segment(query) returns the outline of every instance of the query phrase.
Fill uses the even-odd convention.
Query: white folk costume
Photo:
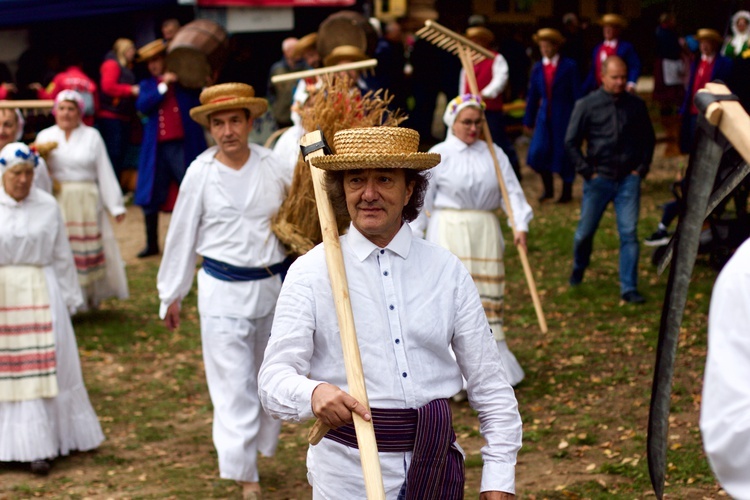
[[[512,386],[518,384],[524,377],[523,371],[512,352],[507,348],[503,327],[503,311],[505,280],[505,271],[503,259],[504,243],[497,212],[498,208],[505,208],[495,171],[494,163],[486,142],[481,139],[469,146],[449,132],[447,139],[429,150],[441,154],[441,163],[432,170],[422,213],[413,225],[418,232],[425,231],[425,239],[439,244],[458,256],[470,272],[479,291],[487,318],[491,327]],[[499,146],[493,145],[508,190],[517,231],[528,232],[528,225],[533,217],[532,210],[505,154]],[[450,119],[446,118],[449,131],[461,106]]]
[[[480,431],[488,443],[482,450],[483,461],[482,490],[514,491],[515,458],[521,442],[521,423],[513,390],[509,384],[474,285],[464,265],[446,250],[413,236],[409,224],[405,224],[384,250],[371,243],[353,226],[340,238],[366,386],[371,407],[389,409],[417,409],[434,400],[450,398],[462,388],[462,372],[468,381],[468,396],[473,408],[479,413]],[[347,390],[341,342],[323,246],[319,245],[296,261],[290,269],[279,297],[273,329],[260,375],[260,396],[264,406],[274,417],[297,422],[312,419],[311,394],[318,384],[327,382]],[[308,450],[308,479],[313,487],[314,499],[365,498],[359,452],[328,438]],[[379,452],[387,499],[395,499],[404,483],[411,460],[412,452]],[[456,359],[451,356],[450,347],[455,351]]]
[[[55,125],[39,132],[36,142],[57,142],[57,146],[48,157],[52,177],[60,183],[60,191],[57,195],[66,225],[83,295],[87,303],[96,306],[104,299],[115,297],[121,299],[128,298],[128,285],[123,261],[109,220],[105,213],[104,208],[114,217],[126,213],[121,191],[101,136],[97,130],[81,123],[66,139],[65,132],[59,126]]]
[[[721,485],[731,497],[739,499],[750,499],[750,426],[750,337],[747,330],[750,323],[750,241],[745,241],[721,271],[714,286],[711,301],[708,324],[708,347],[701,406],[700,425],[704,449],[712,469]]]
[[[35,187],[23,201],[17,202],[0,185],[0,461],[31,462],[68,454],[73,450],[90,450],[99,446],[105,438],[90,402],[83,381],[75,337],[69,314],[82,304],[76,272],[62,217],[55,198]]]
[[[250,155],[247,163],[237,171],[216,161],[217,147],[209,148],[191,164],[181,185],[167,236],[164,253],[157,280],[161,303],[160,316],[164,318],[169,305],[184,298],[192,287],[197,255],[203,256],[203,267],[198,273],[198,306],[201,318],[201,332],[208,387],[214,407],[213,439],[218,453],[221,478],[258,483],[257,453],[272,457],[277,444],[280,425],[263,411],[257,396],[257,375],[271,328],[275,304],[281,285],[281,276],[265,272],[285,260],[284,248],[270,229],[272,219],[277,212],[291,184],[291,175],[270,150],[250,143]],[[227,273],[260,270],[263,276],[228,282],[229,277],[215,278],[217,269]]]
[[[273,148],[273,151],[279,158],[285,171],[289,172],[289,177],[292,178],[300,156],[300,149],[299,142],[301,138],[305,133],[304,128],[299,124],[295,123],[280,135]],[[293,112],[293,116],[297,113]]]

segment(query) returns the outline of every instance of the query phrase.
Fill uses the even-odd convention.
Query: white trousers
[[[261,453],[265,456],[272,456],[276,449],[281,423],[266,414],[259,401],[257,377],[271,330],[273,314],[257,319],[207,315],[201,314],[201,332],[204,361],[209,392],[214,407],[213,430],[213,439],[217,451],[221,478],[249,482],[258,482],[257,453]]]

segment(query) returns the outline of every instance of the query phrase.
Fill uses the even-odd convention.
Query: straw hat
[[[306,35],[299,39],[295,48],[292,55],[296,58],[300,58],[309,50],[316,50],[318,37],[317,32],[313,32]]]
[[[465,37],[481,45],[489,45],[494,41],[495,37],[493,32],[487,28],[482,26],[475,26],[467,29],[465,33]]]
[[[266,99],[255,97],[255,92],[252,86],[242,83],[226,83],[205,88],[200,95],[200,99],[201,105],[190,109],[190,115],[192,119],[203,126],[208,127],[209,123],[208,118],[210,114],[219,111],[234,109],[247,109],[250,113],[250,118],[256,118],[264,113],[268,107]]]
[[[559,31],[555,29],[549,28],[543,28],[538,30],[536,34],[533,35],[534,42],[538,44],[541,41],[547,41],[559,46],[565,42],[565,39]]]
[[[717,31],[713,29],[699,29],[694,37],[699,41],[704,41],[702,40],[712,41],[718,44],[723,43],[723,39]]]
[[[605,26],[609,25],[623,29],[627,26],[627,22],[624,17],[618,14],[611,14],[605,14],[601,19],[599,23],[600,25]]]
[[[436,153],[418,153],[419,139],[419,134],[414,130],[406,128],[381,126],[379,127],[355,128],[338,131],[334,136],[333,143],[336,154],[312,158],[311,162],[316,167],[326,170],[378,169],[397,168],[420,170],[425,170],[436,166],[440,161],[440,155]]]
[[[153,57],[162,53],[166,51],[167,45],[164,39],[160,38],[141,46],[142,47],[137,50],[136,61],[139,62],[147,61]]]
[[[355,46],[349,45],[343,45],[334,48],[330,54],[324,59],[324,67],[334,66],[341,63],[343,61],[355,62],[365,60],[369,57],[365,54],[362,50]]]

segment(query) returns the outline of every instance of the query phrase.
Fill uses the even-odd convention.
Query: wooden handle
[[[750,117],[745,111],[739,101],[719,101],[711,104],[706,111],[706,118],[712,125],[717,126],[722,133],[733,146],[746,162],[750,163]],[[732,93],[724,84],[714,83],[707,83],[704,89],[716,95],[724,95]]]
[[[54,100],[45,100],[42,99],[38,100],[6,100],[0,101],[0,109],[52,109],[54,106]]]
[[[494,147],[494,145],[486,119],[483,122],[483,134],[493,160],[496,175],[503,199],[505,200],[506,210],[515,237],[516,227],[515,220],[511,202],[507,188]],[[521,246],[517,245],[529,290],[535,309],[540,328],[543,333],[547,333],[548,330],[541,303],[525,249]],[[467,48],[463,48],[459,53],[462,64],[471,93],[475,95],[479,95],[479,91],[472,63]]]
[[[377,66],[377,59],[368,59],[366,60],[360,61],[321,68],[277,75],[271,77],[271,83],[277,83],[296,80],[333,73],[337,73],[342,71],[357,70],[372,68]]]
[[[339,326],[349,394],[370,411],[360,353],[358,346],[351,303],[349,297],[349,291],[334,210],[326,192],[324,171],[312,166],[310,159],[324,154],[322,148],[304,156],[310,167],[321,228],[325,254]],[[373,422],[363,420],[358,414],[352,413],[359,448],[366,493],[368,500],[386,500]],[[304,135],[299,142],[303,147],[324,142],[320,130]],[[326,433],[321,430],[317,433],[321,437]]]
[[[314,424],[308,432],[307,438],[308,442],[312,445],[317,445],[322,439],[325,435],[330,429],[329,427],[324,424],[320,420],[316,420]]]

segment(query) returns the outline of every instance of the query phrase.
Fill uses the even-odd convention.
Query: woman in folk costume
[[[441,154],[441,162],[433,171],[425,198],[423,211],[413,226],[418,231],[426,229],[425,238],[439,244],[458,256],[468,269],[479,291],[487,318],[497,343],[511,385],[517,385],[524,377],[523,371],[505,342],[503,326],[503,309],[505,269],[503,261],[504,243],[496,210],[501,207],[505,208],[495,171],[494,162],[486,141],[479,137],[484,117],[481,96],[464,94],[449,101],[443,118],[448,130],[447,139],[429,150]],[[513,237],[515,244],[526,246],[528,223],[534,217],[507,157],[498,146],[493,144],[507,188],[515,220],[516,232]]]
[[[20,142],[22,138],[25,124],[25,120],[19,109],[0,109],[0,150],[12,142]],[[48,193],[52,193],[52,181],[46,163],[43,158],[39,155],[39,168],[35,169],[34,182],[34,187],[39,188]]]
[[[731,90],[738,96],[741,103],[746,111],[750,111],[750,11],[742,10],[737,12],[732,16],[731,23],[732,36],[726,38],[724,47],[721,51],[722,55],[732,60],[732,67],[731,74],[727,82]]]
[[[60,191],[57,195],[66,224],[84,300],[83,311],[90,306],[96,308],[103,299],[113,297],[128,299],[128,289],[124,266],[110,223],[103,210],[104,206],[118,223],[123,220],[126,212],[119,183],[116,178],[103,141],[97,130],[82,123],[83,101],[78,92],[66,90],[58,93],[53,110],[57,124],[41,131],[37,136],[38,143],[55,142],[59,145],[49,154],[48,161],[52,177],[60,183]]]
[[[576,100],[582,96],[577,65],[572,59],[560,56],[559,49],[565,40],[558,30],[543,27],[533,36],[538,45],[543,59],[532,67],[525,116],[523,122],[526,132],[532,136],[526,163],[541,175],[544,190],[540,202],[554,197],[553,173],[557,173],[563,180],[563,191],[557,203],[566,203],[572,200],[572,184],[575,178],[575,170],[566,153],[564,142],[566,129]]]
[[[90,403],[83,381],[75,338],[69,314],[81,305],[82,301],[73,260],[61,213],[53,196],[33,187],[34,172],[42,167],[34,153],[22,143],[10,143],[0,151],[0,170],[3,176],[0,191],[0,437],[0,461],[29,462],[33,473],[45,474],[49,471],[51,459],[74,450],[90,450],[99,446],[104,439],[97,417]]]

